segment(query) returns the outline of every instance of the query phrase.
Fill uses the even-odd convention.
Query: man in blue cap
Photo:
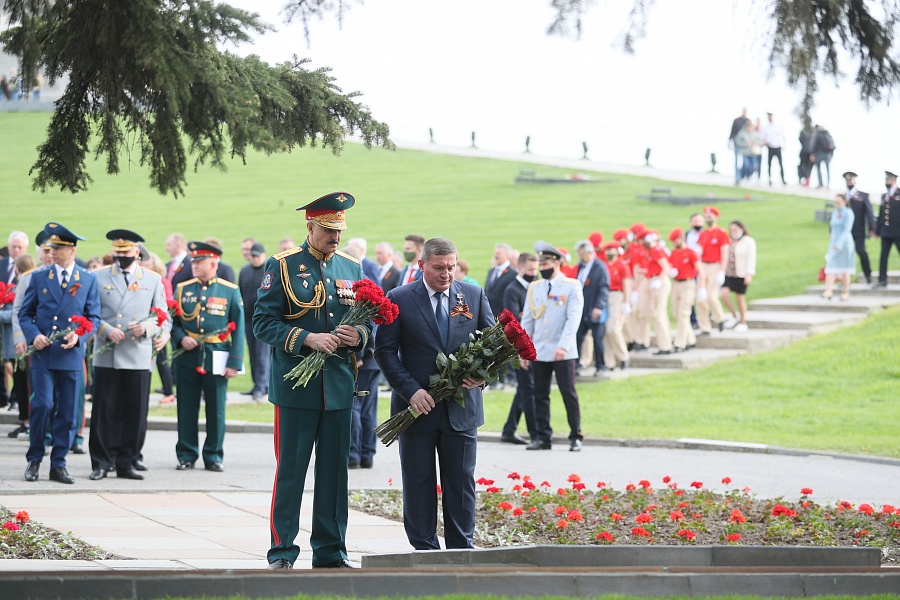
[[[192,469],[200,455],[198,422],[201,394],[203,394],[206,408],[206,438],[201,452],[206,471],[223,472],[226,398],[228,379],[235,377],[243,367],[244,346],[243,305],[238,285],[216,277],[222,249],[196,240],[188,244],[193,278],[179,284],[175,292],[176,314],[173,320],[171,339],[173,350],[182,349],[183,353],[172,361],[176,369],[177,393],[178,440],[175,448],[178,461],[176,469],[182,471]],[[224,357],[224,366],[217,361],[218,357]]]
[[[356,203],[354,197],[346,192],[335,192],[297,209],[306,211],[307,239],[300,245],[267,259],[253,318],[253,330],[259,340],[273,346],[268,399],[275,407],[275,432],[276,472],[271,514],[271,547],[268,552],[269,569],[291,569],[299,556],[299,546],[294,542],[299,530],[299,516],[307,471],[313,448],[316,452],[311,544],[313,568],[353,568],[348,559],[345,540],[348,515],[348,472],[352,408],[354,400],[356,355],[361,355],[371,332],[372,323],[357,327],[338,325],[354,303],[353,283],[363,279],[363,271],[358,260],[338,250],[342,233],[346,229],[345,212]],[[304,386],[295,387],[295,380],[284,380],[284,375],[315,350],[329,353],[322,370]]]
[[[538,241],[534,247],[539,259],[539,267],[542,279],[531,283],[528,289],[521,322],[522,326],[532,339],[537,353],[537,359],[533,362],[522,361],[522,367],[534,369],[535,434],[527,450],[549,450],[552,446],[552,429],[550,425],[550,397],[551,378],[554,374],[566,409],[570,431],[570,451],[576,452],[581,450],[583,437],[581,433],[579,400],[575,387],[576,370],[578,359],[577,331],[582,318],[584,301],[581,283],[576,279],[567,277],[560,272],[561,251],[546,242]]]
[[[35,347],[30,363],[34,395],[30,407],[31,442],[26,455],[28,466],[25,472],[25,481],[37,481],[44,453],[44,437],[51,414],[53,418],[53,442],[49,479],[71,485],[75,481],[66,470],[66,458],[75,438],[77,419],[78,374],[84,367],[84,345],[92,333],[87,330],[79,336],[71,317],[79,316],[88,319],[95,328],[100,320],[100,305],[96,277],[75,263],[77,241],[85,239],[58,223],[52,222],[46,225],[47,243],[51,246],[54,266],[42,271],[34,271],[18,316],[25,341]],[[51,341],[50,337],[69,328],[70,332]]]

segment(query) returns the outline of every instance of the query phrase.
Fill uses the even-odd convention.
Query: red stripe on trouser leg
[[[275,512],[276,495],[280,462],[280,407],[276,405],[274,408],[274,449],[276,460],[276,468],[275,479],[273,485],[272,498],[270,508],[270,530],[275,543],[274,545],[280,545],[281,542],[275,527],[274,510]]]

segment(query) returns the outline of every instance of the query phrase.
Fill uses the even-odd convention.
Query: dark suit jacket
[[[493,280],[497,267],[490,269],[487,275],[484,288],[490,305],[494,315],[499,315],[503,308],[503,295],[505,290],[515,279],[518,274],[516,269],[511,266],[509,266],[502,271],[496,281]]]
[[[229,265],[220,261],[219,265],[218,265],[216,274],[217,278],[225,280],[231,283],[237,283],[237,278],[236,280],[234,269]]]
[[[385,274],[378,283],[386,293],[398,286],[400,282],[401,271],[395,267],[392,266]]]
[[[361,264],[363,271],[364,276],[369,279],[376,283],[379,283],[379,279],[380,269],[377,264],[373,261],[367,258],[363,258],[361,261]]]
[[[853,196],[849,198],[849,206],[853,212],[855,217],[852,229],[852,237],[855,239],[865,238],[870,232],[874,231],[875,225],[875,221],[873,209],[868,193],[857,191]],[[3,269],[0,269],[1,274]]]
[[[592,262],[590,270],[583,286],[584,304],[582,322],[598,322],[591,319],[591,313],[594,308],[599,308],[601,311],[607,307],[609,292],[609,283],[610,279],[607,266],[600,260],[596,259]],[[584,267],[582,263],[578,264],[579,275]]]
[[[486,328],[494,324],[494,318],[482,289],[477,286],[455,281],[449,291],[451,308],[456,305],[458,294],[462,294],[464,300],[473,316],[469,318],[459,315],[451,317],[449,341],[446,347],[442,347],[433,308],[424,282],[419,280],[408,285],[400,285],[386,296],[399,306],[399,317],[391,324],[379,326],[376,338],[375,358],[392,389],[391,412],[395,414],[409,408],[409,400],[420,389],[428,389],[429,376],[438,372],[435,360],[439,352],[449,354],[469,341],[469,334]],[[465,391],[465,408],[450,400],[447,407],[450,424],[456,431],[466,431],[482,426],[484,419],[481,388]],[[429,414],[420,416],[407,431],[435,431],[441,424],[441,410],[433,410]]]
[[[513,313],[520,322],[527,294],[527,288],[521,285],[518,280],[514,280],[506,289],[503,296],[503,307]]]
[[[10,264],[15,262],[9,257],[0,258],[0,279],[3,283],[7,283],[7,277]],[[13,263],[13,279],[14,283],[17,279],[15,275],[15,268]]]
[[[191,266],[191,259],[189,253],[183,260],[181,264],[173,275],[171,281],[173,290],[177,288],[178,284],[182,283],[192,278],[193,278]],[[169,265],[173,262],[171,261],[165,265],[168,274]]]

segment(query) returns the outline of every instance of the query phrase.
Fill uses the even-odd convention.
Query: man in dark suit
[[[28,237],[24,232],[14,231],[9,235],[7,249],[8,255],[0,259],[0,281],[8,285],[17,283],[15,262],[17,258],[27,252],[29,241]],[[0,408],[10,403],[15,403],[15,399],[12,393],[13,389],[7,390],[6,385],[7,377],[5,360],[0,365]],[[8,336],[3,345],[12,349],[12,334],[10,326],[9,331],[4,331]],[[15,410],[15,404],[10,409]]]
[[[900,253],[900,189],[897,184],[897,175],[889,171],[885,171],[886,180],[885,184],[887,192],[883,197],[874,230],[875,234],[881,238],[881,250],[878,281],[872,287],[887,287],[889,256],[893,245]]]
[[[855,244],[856,252],[859,257],[862,270],[868,284],[872,284],[871,271],[871,265],[865,244],[868,237],[874,236],[875,220],[873,208],[868,194],[857,189],[856,184],[857,174],[851,171],[847,171],[842,175],[846,180],[848,205],[854,213],[854,220],[852,230],[852,236]]]
[[[177,285],[192,278],[191,259],[187,251],[187,243],[185,237],[179,233],[173,233],[167,239],[165,248],[172,260],[166,264],[167,276],[173,289],[177,288]]]
[[[464,407],[450,400],[437,405],[428,393],[429,376],[438,372],[435,360],[439,352],[448,354],[470,340],[468,335],[493,325],[494,319],[486,297],[479,287],[453,280],[458,254],[450,239],[435,238],[425,242],[419,264],[423,279],[394,289],[387,296],[399,306],[399,316],[393,323],[380,326],[376,340],[375,358],[392,389],[391,411],[394,415],[411,407],[421,415],[399,438],[403,490],[404,526],[410,543],[417,550],[440,549],[437,534],[437,480],[435,451],[440,462],[444,531],[447,548],[474,548],[476,431],[484,422],[481,382],[466,379]]]
[[[393,249],[391,245],[386,242],[382,242],[376,245],[376,260],[378,264],[379,274],[377,281],[384,291],[387,292],[398,286],[400,281],[401,271],[394,266],[393,261]]]
[[[45,227],[55,264],[46,270],[34,271],[19,313],[19,319],[25,342],[34,346],[37,351],[29,358],[34,392],[30,408],[31,440],[26,456],[28,463],[24,480],[31,482],[38,480],[40,465],[45,454],[44,441],[51,415],[53,419],[53,442],[49,478],[60,483],[73,484],[75,480],[67,472],[66,456],[74,443],[77,427],[79,375],[84,368],[84,348],[92,332],[78,332],[70,319],[75,316],[86,317],[96,327],[100,321],[100,303],[96,277],[87,270],[77,266],[74,261],[77,241],[84,239],[58,223],[50,222]],[[53,334],[72,325],[72,330],[63,337],[50,341]]]
[[[582,317],[576,336],[577,348],[581,351],[587,332],[591,331],[593,340],[595,376],[608,369],[604,362],[604,349],[603,340],[605,333],[606,311],[608,303],[610,278],[607,266],[597,258],[593,245],[589,240],[581,240],[576,245],[576,252],[580,260],[578,266],[577,279],[581,282],[583,287],[584,305]]]
[[[508,244],[500,243],[495,246],[494,261],[495,265],[487,274],[484,289],[495,318],[504,309],[503,298],[505,289],[516,279],[517,271],[510,263],[511,248]]]
[[[522,445],[528,444],[522,437],[516,434],[516,430],[521,417],[524,413],[527,428],[530,436],[534,439],[535,427],[534,383],[533,370],[520,368],[515,370],[517,385],[507,421],[503,428],[500,442]],[[514,281],[505,289],[503,305],[521,321],[528,287],[531,283],[537,279],[538,267],[538,260],[536,255],[524,252],[519,255],[517,263],[519,273]]]
[[[363,238],[352,238],[347,242],[347,246],[355,249],[355,255],[358,255],[358,259],[361,265],[365,277],[380,285],[380,270],[378,265],[373,261],[367,257],[367,241]]]
[[[419,266],[420,262],[420,258],[425,240],[423,236],[416,234],[410,234],[405,237],[403,255],[408,264],[402,269],[400,279],[398,285],[402,285],[416,281],[422,277],[422,273]]]

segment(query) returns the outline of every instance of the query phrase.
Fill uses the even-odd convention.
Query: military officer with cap
[[[118,478],[141,480],[143,476],[133,466],[138,457],[141,428],[147,417],[154,338],[171,330],[171,323],[167,318],[160,327],[154,308],[166,314],[165,292],[159,274],[142,268],[138,262],[143,237],[129,230],[117,229],[107,233],[106,238],[112,241],[113,263],[96,271],[101,307],[101,321],[94,344],[96,354],[93,359],[94,379],[89,446],[92,465],[91,481],[101,479],[114,467]],[[112,344],[110,349],[100,350],[107,343]]]
[[[334,192],[297,209],[306,211],[307,238],[300,246],[284,251],[267,259],[253,318],[253,331],[259,340],[273,346],[268,399],[275,407],[275,431],[276,471],[271,514],[271,547],[268,553],[269,569],[291,569],[299,556],[299,548],[295,541],[299,528],[299,518],[305,479],[313,448],[316,452],[311,544],[313,567],[350,568],[345,541],[348,513],[348,471],[352,407],[354,400],[356,355],[362,352],[371,333],[371,324],[358,327],[338,325],[353,303],[352,284],[364,277],[358,260],[337,250],[346,226],[345,212],[355,204],[354,196],[344,192]],[[283,378],[304,357],[317,350],[330,353],[321,372],[312,378],[307,385],[294,388],[295,381]]]
[[[857,174],[851,170],[842,174],[846,182],[848,204],[854,215],[852,234],[857,254],[859,256],[862,269],[868,283],[872,284],[870,260],[865,245],[867,237],[874,236],[874,230],[875,222],[873,209],[868,194],[857,189],[856,184]]]
[[[886,287],[889,257],[892,245],[896,247],[900,253],[900,190],[897,185],[897,175],[889,171],[885,171],[887,193],[883,196],[878,218],[875,224],[874,234],[881,237],[881,250],[878,281],[873,287]]]
[[[528,289],[521,322],[522,326],[532,339],[537,352],[537,360],[531,363],[522,360],[521,368],[532,368],[534,373],[535,435],[532,441],[526,448],[530,450],[543,450],[552,448],[552,429],[550,425],[550,395],[551,378],[554,373],[566,409],[570,431],[570,451],[581,451],[583,437],[581,431],[579,399],[575,387],[576,370],[578,359],[576,336],[582,315],[584,300],[579,280],[561,275],[560,266],[562,255],[558,249],[546,242],[539,241],[533,246],[539,258],[539,267],[542,279],[531,283]]]
[[[30,358],[33,395],[30,411],[31,442],[26,455],[28,466],[25,472],[26,481],[38,480],[40,464],[45,454],[44,438],[52,413],[53,425],[53,441],[49,476],[51,480],[68,484],[75,483],[66,468],[66,458],[76,436],[79,376],[84,368],[84,350],[86,342],[93,334],[89,331],[79,336],[71,319],[75,316],[86,317],[96,329],[100,318],[100,307],[96,277],[92,273],[74,263],[77,242],[85,239],[58,223],[51,222],[44,226],[54,263],[51,268],[33,271],[18,317],[25,341],[33,345],[37,351]],[[56,332],[72,328],[71,332],[51,342],[48,338]]]
[[[176,309],[171,336],[173,351],[180,349],[184,352],[173,359],[176,371],[177,393],[178,441],[176,445],[177,470],[191,470],[201,453],[199,446],[198,421],[201,391],[206,405],[206,438],[201,452],[206,471],[223,472],[223,446],[225,431],[225,408],[228,380],[243,369],[244,337],[242,299],[237,285],[216,277],[221,249],[196,240],[188,244],[193,278],[179,284],[175,292]]]

